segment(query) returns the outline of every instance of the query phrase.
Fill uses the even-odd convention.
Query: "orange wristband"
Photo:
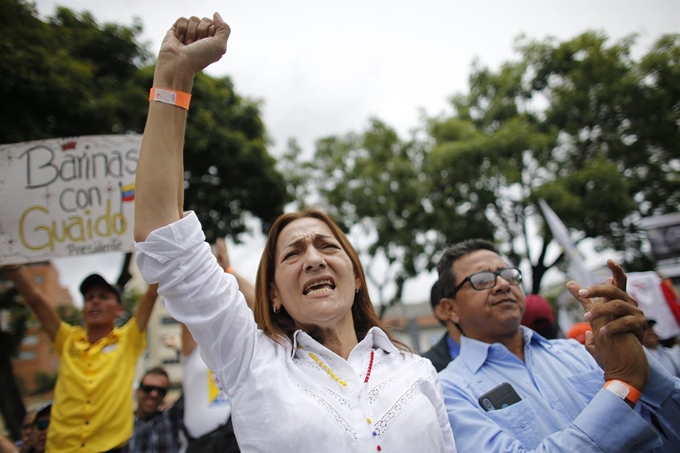
[[[621,399],[630,401],[633,405],[637,403],[641,395],[640,391],[621,380],[610,380],[605,383],[604,388],[615,394],[621,398]]]
[[[153,87],[150,91],[149,101],[157,101],[177,106],[184,109],[188,110],[191,98],[191,94],[166,88],[161,88]]]
[[[227,273],[233,274],[234,272],[234,270],[232,266],[229,266],[227,267],[223,270]]]

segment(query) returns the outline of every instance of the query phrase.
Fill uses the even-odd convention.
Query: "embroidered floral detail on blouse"
[[[395,419],[402,411],[407,404],[412,400],[421,384],[422,384],[428,380],[424,378],[420,378],[407,390],[387,412],[374,426],[374,430],[376,437],[381,438]]]
[[[412,364],[397,375],[385,381],[374,387],[368,392],[367,396],[369,404],[373,404],[378,398],[380,393],[387,387],[395,381],[400,378],[402,374],[411,370],[411,369],[419,367],[424,365],[426,359],[422,359]]]
[[[338,394],[329,388],[324,386],[324,390],[330,394],[342,405],[348,408],[349,409],[351,409],[351,406],[349,400]]]
[[[378,369],[390,364],[394,361],[394,355],[396,354],[388,354],[380,360],[375,363],[373,367],[374,370]]]
[[[295,383],[295,385],[313,399],[320,405],[326,409],[345,430],[354,440],[358,440],[357,431],[323,398],[300,385],[301,384]]]

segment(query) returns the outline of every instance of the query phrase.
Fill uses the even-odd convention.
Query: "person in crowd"
[[[215,374],[210,370],[201,357],[200,352],[193,337],[185,325],[181,323],[181,341],[175,334],[163,340],[165,344],[181,353],[182,375],[182,394],[184,398],[184,407],[183,422],[189,443],[186,453],[238,453],[239,449],[234,433],[231,417],[231,405]],[[220,266],[235,277],[248,306],[252,309],[255,298],[254,288],[250,282],[235,271],[230,263],[225,240],[217,239],[215,246],[215,255]]]
[[[179,451],[180,445],[179,433],[181,426],[181,420],[183,412],[183,399],[179,399],[175,404],[168,408],[163,408],[170,383],[169,377],[165,369],[161,367],[153,367],[145,372],[135,392],[137,403],[137,408],[134,413],[134,426],[133,435],[124,449],[125,452],[134,453],[175,453]]]
[[[21,430],[21,439],[15,444],[19,449],[18,451],[21,453],[26,453],[31,451],[33,447],[33,422],[35,418],[35,413],[29,410],[25,415],[22,421]]]
[[[592,327],[589,322],[577,322],[568,330],[567,334],[567,338],[575,340],[584,345],[586,344],[586,340],[588,335],[592,335]],[[589,331],[591,334],[588,334]]]
[[[248,308],[233,276],[220,268],[211,252],[194,213],[183,214],[183,185],[182,152],[189,95],[195,74],[223,56],[230,28],[216,12],[212,18],[179,18],[164,37],[156,64],[150,105],[136,177],[135,235],[138,267],[147,282],[159,282],[159,290],[171,315],[188,327],[199,346],[206,364],[215,372],[231,401],[234,430],[242,451],[348,452],[371,451],[430,452],[455,452],[455,444],[441,396],[437,373],[429,360],[416,356],[384,330],[370,300],[363,270],[356,252],[340,228],[324,212],[312,209],[282,215],[271,225],[257,276],[254,312]]]
[[[57,302],[48,300],[41,292],[28,268],[22,265],[5,265],[3,269],[34,313],[51,342],[60,359],[60,363],[54,396],[54,408],[47,438],[47,450],[66,452],[106,452],[123,446],[133,433],[132,400],[126,389],[132,388],[136,363],[146,344],[144,333],[156,298],[142,298],[135,315],[124,326],[117,328],[114,321],[124,312],[120,290],[98,274],[92,274],[85,278],[79,287],[85,301],[82,310],[84,327],[72,326],[61,320],[55,309]]]
[[[447,330],[437,344],[427,351],[422,356],[430,360],[434,366],[437,372],[441,371],[453,360],[459,355],[460,349],[460,341],[461,333],[458,326],[450,319],[449,312],[449,300],[442,301],[437,281],[436,280],[431,289],[430,300],[434,314],[441,324],[445,326]]]
[[[661,344],[658,334],[655,332],[654,327],[656,320],[647,318],[646,327],[643,337],[643,345],[650,355],[654,357],[663,367],[667,369],[669,373],[676,377],[680,377],[680,364],[677,363],[672,353],[670,348],[667,348]]]
[[[453,319],[459,323],[465,336],[461,340],[461,355],[441,373],[445,402],[459,451],[495,452],[560,451],[600,451],[617,452],[640,451],[680,452],[680,382],[652,360],[648,360],[639,340],[644,326],[644,315],[625,291],[626,278],[621,268],[612,261],[607,262],[613,276],[606,284],[582,288],[576,282],[568,282],[567,287],[587,311],[585,316],[593,326],[592,342],[585,347],[569,340],[548,340],[520,324],[525,307],[521,272],[501,257],[493,244],[483,240],[470,240],[454,245],[445,251],[438,265],[442,295],[451,300]]]
[[[32,435],[33,435],[32,443],[33,447],[30,451],[32,453],[44,453],[46,451],[46,443],[48,434],[48,430],[51,421],[52,401],[49,401],[37,409],[33,423]]]
[[[548,301],[539,295],[533,294],[525,295],[525,310],[521,320],[521,324],[533,330],[547,339],[557,339],[560,335],[559,328],[557,324],[553,310]]]

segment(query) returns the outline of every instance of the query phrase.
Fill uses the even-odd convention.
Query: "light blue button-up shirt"
[[[500,343],[488,344],[465,337],[461,339],[461,355],[440,373],[448,415],[459,452],[520,452],[529,451],[552,452],[607,452],[616,453],[628,451],[680,452],[680,379],[674,378],[648,355],[650,363],[650,377],[635,411],[613,393],[603,389],[604,373],[582,345],[573,340],[547,340],[530,329],[522,327],[525,359],[524,363]],[[479,397],[504,382],[510,383],[521,398],[519,402],[503,409],[486,412],[478,402]],[[654,427],[653,416],[663,435]]]

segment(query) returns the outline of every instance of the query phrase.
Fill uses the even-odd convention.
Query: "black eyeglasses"
[[[455,297],[456,293],[462,288],[465,283],[469,281],[473,289],[479,291],[493,288],[496,284],[499,275],[511,285],[518,286],[522,281],[522,275],[520,270],[516,268],[504,268],[496,271],[484,271],[472,274],[465,278],[459,285],[455,287],[450,297]]]
[[[35,421],[35,425],[38,430],[43,431],[48,429],[50,422],[49,418],[44,420],[39,420]]]
[[[167,393],[168,389],[163,387],[159,387],[150,385],[141,384],[139,387],[144,393],[149,394],[153,391],[155,390],[159,395],[160,396],[164,397]]]

